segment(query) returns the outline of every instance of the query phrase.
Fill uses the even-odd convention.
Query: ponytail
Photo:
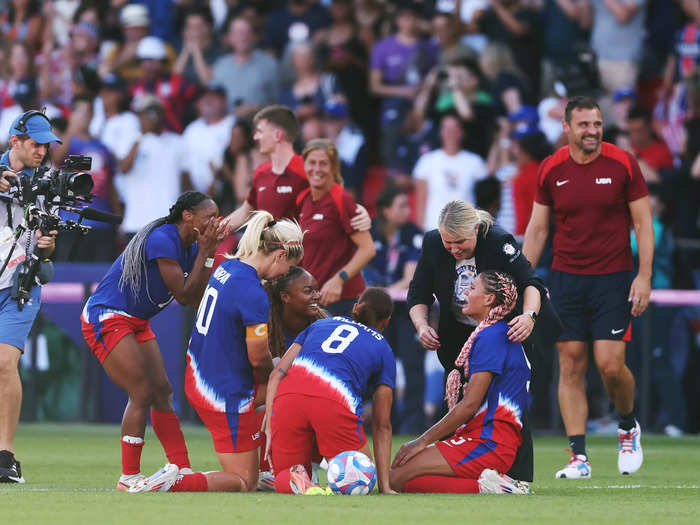
[[[487,271],[479,274],[476,278],[481,278],[485,292],[495,296],[495,305],[478,325],[467,340],[455,362],[456,368],[449,373],[446,385],[446,398],[450,411],[457,403],[459,398],[460,390],[466,388],[466,384],[462,385],[462,376],[466,382],[468,375],[468,361],[474,340],[483,329],[496,323],[508,314],[514,308],[517,301],[518,293],[514,281],[508,274],[492,271]],[[462,375],[458,369],[464,370]]]
[[[147,238],[154,229],[165,224],[175,224],[181,222],[183,211],[195,209],[202,202],[211,198],[200,192],[190,191],[181,194],[175,203],[169,210],[169,214],[154,220],[141,229],[129,242],[122,255],[122,272],[118,284],[119,290],[123,292],[127,287],[133,295],[137,295],[141,288],[142,280],[146,273],[147,263],[145,256],[145,249]],[[146,281],[147,296],[151,299]]]
[[[238,259],[255,255],[258,251],[267,254],[280,249],[284,249],[289,260],[300,260],[304,256],[303,241],[303,233],[297,222],[286,219],[276,221],[269,212],[262,210],[254,211],[252,216],[244,225],[246,229],[239,243],[234,258]]]
[[[380,321],[387,319],[392,315],[393,309],[393,302],[390,296],[383,288],[375,287],[369,287],[363,292],[358,301],[353,312],[353,318],[357,321],[367,326],[376,327]]]

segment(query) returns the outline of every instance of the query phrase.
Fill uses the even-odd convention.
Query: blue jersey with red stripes
[[[144,250],[145,268],[145,279],[142,278],[140,290],[135,295],[127,284],[120,290],[119,281],[122,274],[123,254],[118,257],[101,281],[86,305],[87,310],[100,309],[103,314],[118,314],[131,316],[143,319],[149,319],[161,311],[173,300],[173,296],[163,280],[158,265],[157,259],[164,258],[176,260],[186,275],[191,271],[198,251],[197,243],[194,243],[188,247],[183,246],[175,224],[164,224],[152,230],[147,237]]]
[[[265,331],[269,313],[269,301],[267,293],[261,284],[256,269],[236,259],[223,261],[212,274],[199,306],[187,353],[186,381],[190,400],[196,405],[216,411],[241,414],[252,411],[256,384],[252,366],[248,358],[246,339],[246,328],[265,324],[260,330]],[[261,333],[261,338],[267,334]]]
[[[302,345],[299,352],[278,388],[277,395],[288,393],[299,393],[307,395],[334,399],[356,415],[361,415],[363,408],[363,399],[371,396],[380,384],[394,388],[396,373],[396,364],[392,349],[381,333],[358,322],[342,316],[318,320],[301,332],[294,342]]]
[[[528,389],[530,378],[530,367],[521,344],[510,340],[507,335],[509,327],[505,321],[501,321],[485,328],[475,337],[469,357],[469,378],[476,372],[490,372],[494,375],[481,406],[463,430],[458,432],[489,440],[501,444],[511,444],[516,447],[521,443],[522,413],[526,411],[530,399]]]

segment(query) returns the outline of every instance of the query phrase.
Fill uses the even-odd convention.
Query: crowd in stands
[[[281,103],[293,109],[301,123],[298,151],[311,139],[330,138],[338,149],[345,188],[379,220],[371,232],[381,261],[365,271],[368,284],[406,287],[410,277],[398,266],[416,262],[421,232],[436,228],[438,212],[447,200],[461,198],[491,212],[502,227],[522,237],[530,215],[540,161],[565,144],[561,123],[568,96],[583,94],[596,96],[603,112],[606,140],[635,154],[654,199],[657,250],[654,287],[698,289],[700,273],[700,0],[112,0],[0,0],[0,130],[9,130],[11,121],[28,108],[44,107],[63,143],[50,152],[52,164],[60,166],[67,154],[91,155],[97,208],[124,216],[121,227],[98,223],[79,249],[72,251],[73,237],[59,236],[58,259],[113,262],[127,240],[151,220],[164,215],[182,191],[193,189],[213,196],[223,215],[237,208],[247,196],[254,170],[263,160],[253,143],[251,119],[261,107]],[[394,188],[377,199],[378,191],[388,185]],[[0,146],[4,148],[9,137],[0,134]],[[548,263],[545,256],[540,269],[545,276]]]

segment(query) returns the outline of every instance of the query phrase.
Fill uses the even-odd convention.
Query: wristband
[[[348,281],[350,278],[346,271],[342,270],[338,272],[338,274],[341,278],[344,281]]]
[[[537,321],[538,315],[534,310],[526,310],[528,311],[524,311],[523,313],[530,316],[534,323]]]
[[[204,267],[208,268],[212,268],[214,264],[214,258],[212,257],[210,257],[205,260]]]

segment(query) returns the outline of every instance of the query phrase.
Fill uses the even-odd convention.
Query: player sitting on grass
[[[267,325],[269,316],[269,300],[260,280],[273,278],[284,274],[303,257],[303,234],[297,223],[289,220],[275,221],[269,212],[256,211],[248,222],[234,259],[224,261],[212,274],[199,307],[187,354],[187,367],[185,375],[185,391],[188,400],[212,435],[214,447],[223,471],[179,475],[176,466],[168,465],[130,490],[134,492],[157,491],[192,492],[217,491],[248,492],[257,490],[259,458],[258,450],[262,442],[262,412],[257,412],[255,407],[264,404],[265,384],[273,365],[268,345]]]
[[[380,333],[388,324],[393,308],[391,298],[381,288],[367,288],[353,307],[352,319],[340,316],[316,321],[299,335],[270,375],[266,396],[267,414],[265,430],[268,441],[266,457],[271,457],[275,473],[275,487],[278,493],[317,494],[324,492],[307,476],[315,442],[321,455],[329,459],[344,451],[358,450],[371,457],[368,444],[362,428],[363,399],[373,392],[372,426],[376,468],[380,493],[392,492],[389,486],[389,472],[392,432],[390,418],[396,367],[392,349]]]
[[[396,491],[419,493],[528,493],[526,489],[503,474],[511,467],[521,442],[521,415],[529,401],[528,386],[530,378],[530,369],[521,344],[510,341],[507,335],[509,327],[503,319],[515,306],[517,299],[517,289],[512,279],[505,274],[492,271],[479,273],[465,293],[467,302],[462,311],[479,322],[455,361],[456,368],[449,373],[446,387],[449,413],[417,439],[403,445],[395,456],[390,474],[391,486]],[[437,441],[448,434],[448,439]]]

